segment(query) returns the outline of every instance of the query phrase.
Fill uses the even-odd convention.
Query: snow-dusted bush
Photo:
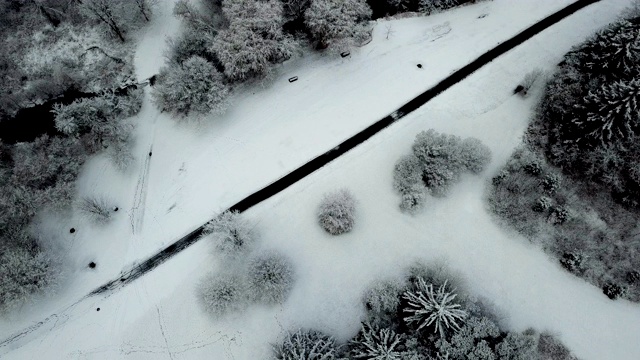
[[[217,60],[214,53],[211,51],[212,37],[205,32],[197,30],[192,27],[187,27],[184,31],[176,37],[172,38],[167,41],[167,49],[165,56],[169,62],[169,66],[177,66],[193,56],[198,56],[212,62]]]
[[[107,199],[103,197],[93,196],[88,197],[84,197],[79,204],[79,208],[92,222],[104,224],[110,221],[112,217],[112,210],[114,206]]]
[[[294,271],[289,259],[282,255],[274,253],[260,256],[252,260],[249,265],[248,274],[248,288],[252,299],[256,301],[271,304],[279,304],[284,302],[287,298],[294,284]]]
[[[38,251],[34,253],[25,249],[16,247],[2,249],[0,252],[0,313],[8,311],[30,299],[33,294],[41,291],[47,287],[52,285],[56,278],[56,273],[53,269],[51,260],[42,252]]]
[[[312,0],[310,7],[305,11],[305,23],[312,36],[319,42],[320,47],[324,48],[342,40],[361,37],[363,33],[367,32],[366,26],[364,22],[371,18],[371,10],[365,0]]]
[[[338,359],[338,352],[335,341],[332,337],[323,334],[317,331],[312,331],[298,330],[297,332],[290,334],[279,344],[274,347],[274,359],[281,360],[331,360]]]
[[[536,81],[542,77],[543,73],[541,69],[534,69],[526,74],[523,79],[520,83],[523,89],[520,93],[525,96],[526,96],[532,87],[536,82]]]
[[[404,194],[405,193],[412,192],[415,185],[422,183],[422,179],[423,165],[420,159],[417,158],[414,154],[410,154],[403,157],[397,162],[394,168],[394,172],[393,185],[396,190]]]
[[[577,358],[571,354],[571,352],[555,337],[548,333],[542,333],[539,337],[538,344],[537,348],[540,356],[540,360],[577,360]]]
[[[366,308],[368,316],[368,322],[376,326],[387,327],[391,325],[396,317],[398,308],[400,305],[400,298],[406,284],[387,281],[377,282],[366,291],[363,297],[363,302]]]
[[[447,332],[459,330],[461,325],[467,316],[467,312],[463,310],[461,305],[455,301],[457,295],[451,290],[447,289],[447,282],[441,285],[436,292],[432,284],[428,284],[421,278],[417,278],[417,288],[412,291],[407,291],[403,294],[403,298],[407,301],[407,305],[403,312],[410,314],[403,319],[409,325],[417,325],[417,330],[430,327],[443,338]]]
[[[360,331],[354,340],[350,341],[350,354],[353,359],[376,360],[404,360],[402,351],[404,338],[401,334],[397,334],[394,330],[387,328],[379,328],[366,323],[363,323]]]
[[[240,254],[245,253],[249,250],[255,241],[248,225],[237,211],[226,211],[207,223],[204,227],[203,235],[211,235],[217,249],[226,255],[234,257]]]
[[[460,145],[461,149],[461,163],[470,173],[478,174],[483,171],[491,160],[491,150],[478,139],[470,137],[463,140]]]
[[[228,99],[229,89],[223,81],[223,76],[216,70],[215,66],[200,56],[192,56],[181,64],[163,68],[160,73],[152,94],[157,105],[162,109],[167,110],[179,116],[186,116],[192,114],[205,114],[209,113],[220,114],[224,112],[228,105]]]
[[[230,313],[239,311],[245,309],[248,303],[246,288],[246,280],[242,277],[238,275],[230,273],[212,273],[205,278],[200,284],[199,289],[199,296],[205,310],[214,317],[219,318]]]
[[[459,331],[454,334],[449,338],[442,337],[436,342],[436,346],[440,354],[448,354],[448,359],[455,360],[465,360],[470,358],[489,359],[496,359],[495,353],[488,341],[491,341],[493,345],[498,342],[498,338],[502,332],[494,321],[486,317],[473,316],[468,318],[466,322]]]
[[[318,212],[318,217],[319,223],[324,230],[333,235],[337,235],[351,231],[355,222],[355,200],[349,190],[345,189],[330,193],[325,195],[320,205]]]

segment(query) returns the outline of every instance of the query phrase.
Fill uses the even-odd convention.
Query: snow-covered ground
[[[194,289],[204,274],[220,265],[210,244],[201,241],[122,290],[105,297],[92,297],[66,307],[137,259],[142,259],[204,222],[214,214],[336,144],[380,118],[486,50],[565,4],[570,1],[495,0],[428,17],[377,23],[373,42],[344,59],[310,56],[284,64],[272,86],[240,92],[227,115],[206,120],[206,124],[180,123],[157,111],[147,100],[138,118],[137,166],[128,174],[117,176],[105,159],[97,158],[84,168],[79,192],[108,194],[124,209],[113,223],[99,230],[80,218],[59,222],[58,231],[67,236],[70,225],[79,228],[67,250],[74,263],[59,297],[0,324],[2,338],[52,313],[58,314],[42,326],[0,350],[2,358],[99,359],[129,358],[142,359],[258,359],[265,358],[281,331],[310,326],[344,339],[356,333],[361,314],[360,295],[373,279],[397,275],[414,260],[443,260],[467,277],[472,292],[492,300],[504,314],[508,325],[520,330],[530,326],[553,331],[583,359],[640,359],[640,307],[624,301],[611,302],[597,289],[570,275],[522,238],[497,227],[483,207],[484,184],[518,145],[535,100],[512,96],[512,89],[525,73],[538,66],[549,70],[571,46],[615,18],[627,1],[605,0],[577,13],[490,64],[406,118],[289,189],[247,212],[264,248],[280,250],[294,259],[298,280],[290,299],[280,308],[257,307],[221,322],[208,319],[197,303]],[[408,151],[416,133],[427,128],[483,140],[495,152],[491,168],[480,177],[466,177],[449,198],[431,201],[422,214],[412,217],[398,212],[399,196],[391,189],[393,164]],[[358,198],[358,223],[352,233],[335,238],[324,234],[315,223],[315,209],[323,193],[346,185]],[[137,60],[141,80],[155,73],[160,66],[165,34],[174,33],[179,25],[167,13],[171,4],[160,2],[165,11],[144,35]],[[98,262],[98,271],[84,270],[91,260]],[[386,24],[391,25],[395,33],[385,40]],[[301,79],[291,84],[285,79],[295,75]]]

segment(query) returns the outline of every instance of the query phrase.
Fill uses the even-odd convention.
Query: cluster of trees
[[[201,283],[199,289],[199,296],[205,310],[215,318],[220,318],[244,310],[253,303],[272,305],[281,304],[287,299],[294,285],[295,277],[293,266],[288,258],[276,252],[264,252],[259,255],[251,255],[252,249],[255,244],[255,237],[238,212],[225,212],[206,224],[204,231],[204,236],[211,237],[225,264],[225,269],[208,275]]]
[[[518,360],[575,360],[567,349],[549,334],[539,334],[532,330],[521,332],[508,331],[499,325],[496,316],[488,307],[450,284],[459,282],[441,270],[417,267],[401,282],[379,282],[365,294],[364,301],[367,311],[367,318],[356,336],[345,344],[339,344],[331,337],[315,330],[301,330],[287,335],[282,342],[274,346],[273,358],[280,360],[342,359],[435,360],[443,359],[458,360],[474,359],[495,360],[501,359]]]
[[[176,3],[174,14],[184,20],[186,27],[185,31],[175,39],[170,40],[166,66],[162,69],[153,95],[159,107],[181,117],[190,115],[219,114],[225,111],[229,104],[227,99],[235,83],[267,78],[275,65],[291,58],[303,43],[310,42],[320,49],[329,48],[332,52],[341,53],[366,41],[370,34],[367,22],[377,12],[377,17],[406,11],[419,11],[429,14],[469,2],[464,0],[387,0],[383,1],[347,0],[246,0],[196,1],[181,0]]]
[[[638,139],[640,123],[640,37],[640,17],[617,21],[567,53],[558,70],[548,84],[535,121],[530,125],[528,141],[541,151],[552,164],[561,168],[564,173],[574,178],[603,185],[601,189],[610,189],[615,199],[629,208],[640,208],[640,161],[637,155],[640,150]]]
[[[170,48],[167,54],[167,63],[159,75],[154,94],[158,106],[180,116],[207,114],[211,112],[221,114],[228,106],[227,98],[234,84],[268,77],[274,65],[290,59],[299,48],[301,38],[306,38],[317,42],[323,48],[333,45],[335,49],[343,49],[346,44],[352,44],[365,33],[365,21],[370,18],[371,12],[364,0],[337,1],[333,0],[270,0],[266,1],[246,0],[201,1],[197,3],[181,0],[175,5],[174,14],[182,18],[187,26],[185,32],[175,39],[170,40]]]
[[[637,215],[613,202],[606,193],[597,193],[592,197],[585,197],[586,190],[546,162],[543,156],[523,146],[516,151],[498,175],[494,177],[488,199],[492,211],[509,226],[515,229],[554,256],[565,269],[599,287],[611,298],[623,297],[633,301],[640,301],[640,277],[635,276],[640,268],[640,260],[634,255],[640,244],[636,229]]]
[[[466,171],[476,174],[482,172],[491,159],[491,150],[477,139],[473,138],[462,139],[456,136],[437,133],[433,129],[418,134],[412,148],[413,153],[404,157],[396,164],[394,172],[394,188],[402,194],[401,209],[408,211],[415,211],[421,208],[430,194],[436,196],[445,196],[453,185],[458,181],[462,173]]]
[[[125,43],[131,31],[143,25],[150,18],[152,1],[146,0],[125,1],[87,0],[35,0],[15,1],[1,0],[0,5],[0,41],[4,50],[0,55],[0,76],[4,80],[0,92],[0,122],[11,120],[21,109],[39,104],[47,107],[62,96],[78,96],[78,100],[54,106],[52,119],[33,119],[40,121],[55,121],[58,134],[44,135],[25,142],[0,144],[0,312],[8,311],[30,299],[33,294],[54,285],[58,277],[61,260],[55,253],[50,234],[41,233],[34,223],[35,216],[44,211],[64,212],[70,208],[75,192],[75,179],[85,159],[94,152],[107,148],[115,162],[123,166],[131,159],[127,147],[131,126],[123,120],[137,112],[141,105],[141,90],[132,87],[123,92],[122,86],[131,82],[134,73],[132,47]],[[20,125],[38,127],[42,124],[34,123]]]

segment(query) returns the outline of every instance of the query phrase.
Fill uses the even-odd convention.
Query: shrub
[[[543,212],[547,210],[551,207],[552,203],[551,199],[545,196],[541,196],[543,197],[538,198],[532,207],[533,210],[537,212]]]
[[[430,193],[428,188],[420,185],[415,185],[411,191],[403,194],[401,198],[400,209],[409,213],[415,213],[422,209],[427,201],[427,197]]]
[[[623,287],[615,283],[609,282],[604,285],[602,289],[604,294],[608,297],[613,300],[618,298],[622,296],[624,294],[625,290]]]
[[[558,189],[560,185],[560,177],[556,174],[549,174],[545,176],[541,182],[541,185],[544,190],[545,191],[550,194],[554,194]]]
[[[575,274],[580,274],[583,270],[583,262],[584,260],[582,254],[572,253],[564,253],[560,261],[561,265],[566,269],[571,272]]]
[[[226,211],[207,223],[204,227],[203,234],[207,235],[211,234],[216,247],[219,251],[228,256],[234,257],[240,254],[246,253],[254,243],[254,239],[248,226],[243,220],[237,211]]]
[[[535,160],[528,163],[523,166],[523,170],[527,173],[531,175],[536,176],[540,175],[542,172],[542,166],[540,162],[541,161]]]
[[[537,344],[537,334],[531,328],[522,333],[509,332],[506,336],[496,347],[495,352],[498,356],[499,359],[518,360],[533,360],[538,358],[536,346]]]
[[[396,190],[403,194],[412,192],[414,187],[415,186],[421,184],[421,180],[423,168],[421,161],[414,154],[403,156],[397,163],[394,168],[394,180],[393,185]]]
[[[209,113],[220,114],[224,113],[228,105],[229,88],[223,83],[223,77],[210,62],[199,56],[192,56],[181,64],[163,68],[158,76],[158,81],[154,87],[153,95],[156,103],[161,109],[165,109],[179,116],[187,116],[191,114],[197,114],[201,115]]]
[[[569,213],[567,209],[559,206],[560,207],[556,207],[552,210],[548,220],[551,223],[555,225],[560,225],[565,223],[569,218]]]
[[[288,335],[281,344],[274,346],[274,359],[281,360],[333,360],[338,358],[337,353],[338,353],[334,339],[317,331],[312,330],[308,331],[299,330],[296,332]]]
[[[341,190],[331,193],[325,195],[320,205],[318,212],[318,219],[321,226],[324,230],[333,235],[337,235],[351,231],[355,222],[355,201],[350,191],[346,189]]]
[[[635,270],[627,272],[626,277],[627,282],[631,284],[636,284],[640,283],[640,272]]]
[[[500,335],[500,330],[496,323],[487,317],[472,316],[468,318],[466,322],[457,333],[453,334],[449,339],[441,337],[436,343],[439,354],[448,354],[448,359],[463,360],[476,358],[479,359],[495,359],[495,354],[489,343],[493,344],[497,343],[497,339]]]
[[[402,297],[407,300],[407,305],[403,312],[410,314],[403,319],[408,325],[417,324],[417,331],[427,327],[433,327],[435,333],[439,333],[440,337],[444,337],[446,333],[451,330],[458,330],[461,324],[467,316],[466,311],[462,309],[460,304],[454,301],[457,296],[454,292],[447,290],[447,280],[435,291],[432,284],[427,285],[423,278],[417,278],[417,289],[414,291],[406,291]]]
[[[0,250],[0,313],[8,311],[22,304],[26,301],[34,294],[42,291],[47,287],[52,285],[56,279],[56,272],[54,271],[52,262],[43,252],[37,251],[34,253],[19,247],[13,247]]]
[[[401,350],[404,340],[403,336],[388,328],[378,328],[369,324],[363,323],[360,331],[356,337],[350,344],[350,353],[353,359],[377,360],[381,359],[392,360],[404,360]]]
[[[523,88],[522,95],[526,96],[528,92],[532,87],[537,80],[541,77],[543,73],[541,69],[535,69],[528,73],[527,73],[523,79],[520,84]]]
[[[483,171],[491,160],[491,150],[479,140],[475,138],[465,138],[460,145],[461,149],[461,163],[467,170],[475,174],[478,174]]]
[[[539,337],[537,349],[540,356],[540,360],[577,360],[565,346],[559,341],[549,333],[542,333]]]
[[[397,312],[400,305],[400,300],[403,290],[404,285],[386,281],[376,283],[369,289],[365,293],[363,297],[363,302],[367,310],[368,316],[368,322],[376,326],[387,327],[391,325],[397,315]]]
[[[277,254],[270,254],[261,256],[251,261],[248,272],[250,296],[257,301],[269,304],[279,304],[284,302],[289,295],[294,283],[294,272],[289,260],[284,256]]]
[[[80,210],[91,220],[96,223],[104,224],[110,221],[112,217],[112,213],[113,205],[107,200],[103,197],[98,197],[92,196],[83,198],[79,206]]]
[[[230,313],[244,309],[247,305],[246,286],[245,280],[237,275],[226,273],[221,274],[213,273],[206,277],[204,281],[199,285],[200,297],[204,307],[207,312],[217,318],[219,318]]]

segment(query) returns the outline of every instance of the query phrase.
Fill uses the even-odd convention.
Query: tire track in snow
[[[453,73],[435,85],[411,100],[389,115],[378,121],[331,149],[236,203],[228,209],[243,212],[277,194],[339,157],[384,129],[417,109],[495,59],[529,39],[576,12],[601,0],[579,0],[539,21],[507,40],[481,55],[476,59]],[[181,238],[141,263],[135,264],[128,269],[121,272],[121,276],[97,288],[82,299],[116,290],[134,281],[199,240],[203,234],[204,224],[185,235]],[[5,346],[33,331],[32,327],[41,327],[41,322],[16,334],[0,342],[0,347]],[[145,203],[139,201],[138,206]]]

